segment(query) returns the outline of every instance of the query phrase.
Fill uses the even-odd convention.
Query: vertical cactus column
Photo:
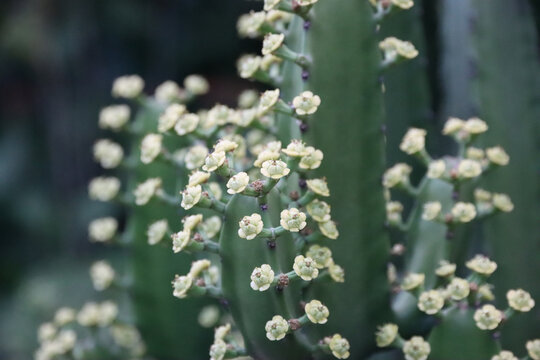
[[[373,17],[374,13],[368,1],[337,0],[333,1],[319,1],[315,7],[315,16],[309,31],[311,52],[313,59],[309,82],[315,92],[321,95],[323,102],[310,128],[310,137],[324,152],[326,160],[321,167],[321,174],[325,174],[333,191],[332,203],[336,220],[340,224],[341,242],[331,248],[335,256],[347,271],[347,286],[336,286],[314,290],[315,295],[324,294],[329,298],[329,305],[334,311],[328,326],[332,329],[340,329],[350,341],[355,356],[363,357],[373,347],[373,340],[368,335],[382,319],[389,318],[389,287],[385,274],[389,251],[389,241],[384,227],[385,217],[383,191],[380,180],[385,166],[384,144],[382,127],[384,122],[383,98],[379,81],[382,60],[376,35],[376,23]]]

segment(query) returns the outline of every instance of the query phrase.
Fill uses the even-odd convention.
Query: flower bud
[[[195,215],[191,215],[187,216],[182,219],[183,227],[184,230],[192,231],[193,230],[200,224],[203,219],[203,215],[201,214],[197,214]]]
[[[191,288],[193,284],[193,279],[190,275],[184,276],[175,275],[174,281],[172,282],[173,286],[173,296],[180,298],[184,298],[187,297],[187,293]]]
[[[386,214],[388,223],[394,225],[398,224],[402,222],[402,217],[403,205],[399,202],[395,201],[391,201],[386,203]]]
[[[496,164],[494,165],[504,166],[508,164],[510,159],[508,155],[502,147],[498,146],[486,149],[486,153],[487,157],[491,163]]]
[[[331,277],[335,282],[343,283],[345,281],[344,276],[345,276],[345,272],[343,268],[332,261],[328,267],[328,270]]]
[[[509,196],[505,194],[501,194],[495,193],[493,195],[493,205],[499,210],[505,212],[510,212],[513,210],[514,206]]]
[[[194,171],[189,175],[188,182],[188,186],[195,186],[200,185],[204,183],[209,179],[211,174],[203,171]]]
[[[114,177],[98,177],[91,180],[88,187],[89,197],[94,200],[97,200],[105,202],[114,199],[117,195],[119,191],[120,187],[120,182],[118,178]]]
[[[174,127],[180,118],[186,111],[186,106],[182,104],[176,104],[176,103],[168,106],[163,114],[159,117],[158,122],[158,131],[161,133],[167,132]]]
[[[182,94],[182,90],[176,82],[168,80],[157,86],[157,87],[154,93],[154,97],[158,102],[166,104],[178,100]]]
[[[258,107],[258,112],[259,116],[263,115],[271,111],[275,104],[278,102],[280,94],[280,90],[278,89],[274,89],[276,90],[268,90],[266,91],[261,95]]]
[[[187,91],[195,95],[201,95],[206,94],[209,90],[209,86],[208,82],[205,78],[197,74],[193,74],[188,76],[184,80],[184,86]]]
[[[445,135],[454,135],[461,131],[464,127],[465,123],[466,122],[458,118],[450,117],[446,122],[443,129],[442,133]]]
[[[540,339],[534,339],[536,340],[531,340],[526,343],[526,347],[528,352],[528,355],[534,360],[540,360]]]
[[[94,287],[96,291],[102,291],[110,287],[115,278],[115,272],[108,262],[104,261],[99,261],[94,263],[93,263],[90,269],[90,274],[92,281]]]
[[[184,230],[179,232],[178,232],[171,235],[173,248],[173,252],[176,253],[181,252],[190,242],[191,237],[191,233],[190,230]]]
[[[426,130],[422,129],[414,128],[410,128],[404,136],[400,145],[400,149],[408,154],[414,154],[424,150],[425,144]]]

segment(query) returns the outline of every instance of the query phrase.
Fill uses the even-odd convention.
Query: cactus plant
[[[253,89],[241,93],[237,108],[219,104],[207,110],[192,108],[191,99],[208,91],[208,83],[200,76],[188,76],[182,89],[170,80],[159,87],[153,97],[142,96],[143,80],[134,75],[120,78],[113,84],[113,95],[139,101],[143,109],[135,122],[126,126],[126,107],[120,105],[102,112],[102,127],[127,129],[133,149],[123,163],[131,174],[126,196],[118,196],[118,180],[101,178],[91,184],[91,195],[102,200],[117,199],[129,205],[127,232],[115,237],[117,223],[111,218],[92,223],[91,234],[95,240],[107,241],[114,237],[131,247],[132,272],[124,285],[131,291],[136,324],[152,358],[199,358],[195,351],[206,338],[194,332],[196,313],[213,297],[229,315],[218,320],[219,312],[205,308],[199,317],[202,324],[217,325],[209,357],[214,360],[247,356],[257,359],[396,358],[419,359],[515,359],[503,346],[519,354],[525,353],[523,333],[518,333],[520,347],[499,338],[499,330],[535,307],[533,297],[518,284],[499,280],[496,295],[506,294],[507,302],[492,303],[495,297],[489,280],[498,264],[483,254],[472,256],[478,246],[470,232],[462,230],[474,221],[482,227],[512,211],[515,205],[507,194],[489,192],[476,185],[494,173],[502,173],[510,158],[488,133],[502,123],[499,116],[484,109],[485,123],[467,105],[474,95],[454,90],[472,79],[455,76],[448,86],[444,111],[455,111],[466,120],[450,116],[441,132],[453,141],[426,142],[427,128],[432,132],[438,127],[431,121],[428,74],[413,43],[393,37],[407,34],[422,42],[421,27],[411,0],[332,1],[324,0],[264,0],[264,10],[241,16],[237,28],[242,37],[262,39],[262,55],[243,55],[237,63],[241,78],[261,81],[267,88],[259,96]],[[444,2],[443,27],[454,13],[468,13],[473,5],[493,16],[504,13],[503,0],[491,7],[472,1]],[[96,143],[94,155],[104,168],[117,168],[123,160],[123,149],[109,140]],[[480,98],[486,109],[501,95],[489,90],[500,81],[489,58],[485,77],[479,76]],[[102,290],[114,283],[115,270],[100,262],[92,270],[95,287]],[[391,124],[387,142],[415,160],[414,167],[403,162],[404,155],[385,156],[385,124]],[[59,342],[53,324],[38,353],[43,358],[48,348]],[[539,358],[540,340],[528,341],[526,348],[531,359]],[[404,100],[391,93],[414,83],[410,98]],[[61,353],[76,356],[78,347],[73,340]],[[475,44],[487,58],[493,49],[480,40]],[[411,73],[395,72],[407,60]],[[493,24],[481,17],[482,29],[493,30]],[[163,288],[172,279],[172,288],[164,298]],[[173,296],[182,300],[182,308],[170,302]],[[396,133],[409,128],[398,144]],[[396,120],[402,110],[408,117],[403,121]],[[187,253],[193,255],[191,266],[186,266]],[[162,245],[171,248],[176,255],[166,253]],[[387,157],[391,166],[385,171]]]

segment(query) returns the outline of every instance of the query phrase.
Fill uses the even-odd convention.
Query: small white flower
[[[498,146],[494,147],[493,147],[486,149],[486,153],[487,157],[491,163],[496,164],[494,165],[504,166],[508,164],[510,159],[508,155],[502,147]]]
[[[277,5],[282,1],[280,0],[265,0],[264,3],[264,9],[265,11],[269,11],[277,7]]]
[[[141,93],[144,87],[144,82],[142,78],[137,75],[126,75],[118,78],[114,81],[112,89],[112,95],[115,97],[130,99],[138,97]]]
[[[99,116],[99,127],[103,129],[110,129],[116,131],[121,129],[129,120],[131,112],[129,106],[125,105],[113,105],[102,109]]]
[[[226,159],[226,154],[222,151],[218,152],[214,151],[214,152],[209,154],[206,158],[205,160],[205,164],[202,168],[204,170],[208,172],[212,172],[216,170],[223,165]]]
[[[266,34],[263,42],[262,53],[264,55],[271,54],[275,52],[283,43],[285,36],[284,34],[274,34],[268,33],[270,34]]]
[[[463,129],[470,134],[479,134],[484,132],[487,131],[488,127],[486,123],[480,119],[475,117],[467,120],[464,125]]]
[[[378,347],[386,347],[392,344],[396,338],[398,334],[398,325],[391,323],[378,327],[376,334],[376,342]]]
[[[431,352],[431,348],[429,343],[425,341],[422,337],[418,336],[413,336],[411,339],[405,342],[402,349],[406,360],[426,360]]]
[[[106,217],[93,220],[89,225],[88,229],[89,235],[91,241],[100,242],[107,242],[111,240],[116,234],[118,227],[118,223],[116,219],[112,217]]]
[[[218,339],[214,341],[209,350],[210,360],[221,360],[225,359],[225,357],[227,350],[227,345],[222,339]]]
[[[230,194],[242,193],[249,183],[249,177],[247,173],[243,172],[239,172],[230,178],[226,185],[228,189],[227,192]]]
[[[271,320],[267,322],[265,326],[266,334],[267,338],[272,341],[275,341],[283,339],[289,330],[289,326],[287,321],[282,316],[276,315]]]
[[[309,155],[309,151],[305,145],[306,144],[302,141],[297,139],[293,139],[287,146],[285,149],[282,149],[282,152],[291,157],[301,157]]]
[[[232,141],[224,138],[219,140],[218,141],[214,146],[214,152],[231,152],[236,150],[239,146],[238,142]]]
[[[255,73],[259,70],[261,63],[262,58],[260,56],[250,55],[245,55],[240,57],[237,62],[237,66],[238,72],[241,78],[248,79],[255,75]]]
[[[399,163],[386,170],[383,176],[383,186],[387,188],[392,188],[399,185],[403,185],[409,182],[409,175],[413,169],[410,166],[404,163]]]
[[[494,206],[499,210],[505,212],[510,212],[513,210],[514,206],[509,196],[505,194],[494,193],[493,196],[492,201]]]
[[[141,152],[140,157],[142,163],[147,164],[151,163],[160,153],[162,148],[162,142],[163,136],[159,134],[147,134],[143,139],[141,145]]]
[[[308,318],[312,323],[319,324],[325,324],[328,320],[329,312],[328,308],[324,305],[318,300],[313,300],[305,305],[305,312]]]
[[[331,218],[330,211],[331,213],[331,206],[326,202],[315,199],[310,203],[306,206],[306,210],[313,219],[318,222],[322,222],[329,221]]]
[[[170,104],[166,109],[164,113],[159,117],[158,122],[158,131],[161,133],[166,132],[173,128],[176,124],[180,118],[186,111],[185,105],[181,104]]]
[[[201,230],[205,233],[208,238],[214,238],[220,231],[222,224],[221,218],[218,216],[213,216],[208,218],[202,223],[200,225]]]
[[[443,160],[437,160],[430,162],[428,167],[427,176],[429,178],[439,178],[443,176],[446,169],[445,161]]]
[[[526,343],[526,347],[528,352],[528,355],[534,360],[540,360],[540,339],[534,339],[536,340],[531,340]]]
[[[241,15],[238,20],[237,25],[237,29],[240,36],[245,37],[254,38],[258,36],[260,28],[264,24],[266,16],[264,11],[258,12],[252,11],[248,14]]]
[[[417,288],[421,286],[423,286],[425,278],[425,274],[421,273],[409,273],[403,280],[401,284],[401,288],[406,291],[409,291]]]
[[[286,163],[280,160],[268,160],[263,163],[260,172],[265,176],[274,179],[279,179],[286,176],[290,173],[290,169],[288,168]]]
[[[159,178],[150,178],[144,182],[139,184],[135,190],[134,189],[135,201],[136,205],[141,206],[147,204],[150,200],[161,188],[162,180]]]
[[[509,306],[513,309],[520,312],[527,312],[531,310],[535,306],[535,302],[531,296],[528,292],[521,289],[514,290],[509,290],[506,295],[508,302]]]
[[[318,95],[314,95],[311,91],[304,91],[299,95],[294,98],[292,103],[295,109],[296,114],[301,115],[308,115],[312,114],[316,112],[321,103],[321,99]]]
[[[466,264],[467,268],[468,268],[480,274],[488,276],[492,274],[497,268],[497,264],[485,256],[481,255],[476,255],[473,259],[469,260]]]
[[[154,96],[157,101],[163,103],[169,103],[174,101],[180,98],[182,94],[182,91],[177,83],[171,80],[167,80],[161,84],[156,88]]]
[[[345,280],[345,273],[344,269],[340,266],[332,262],[331,262],[329,266],[328,265],[328,270],[331,277],[335,282],[343,283]]]
[[[88,187],[89,197],[94,200],[104,201],[103,202],[112,200],[116,197],[120,189],[120,182],[118,178],[114,177],[98,177],[91,180]]]
[[[322,151],[314,148],[314,147],[309,146],[305,148],[308,153],[308,154],[302,157],[299,164],[299,167],[303,169],[310,170],[316,169],[320,166],[324,156]]]
[[[196,129],[198,125],[200,120],[199,115],[191,113],[187,113],[180,116],[177,121],[174,127],[177,134],[181,136],[192,132]]]
[[[221,126],[226,124],[227,122],[231,122],[231,116],[234,115],[235,111],[224,105],[218,104],[208,111],[205,121],[201,118],[201,123],[204,128],[209,129],[217,125]]]
[[[474,319],[478,328],[482,330],[493,330],[498,327],[498,326],[502,320],[503,315],[501,311],[496,309],[492,304],[485,305],[474,313]]]
[[[203,77],[199,75],[194,74],[187,76],[184,80],[184,86],[187,91],[195,95],[202,95],[207,93],[209,89],[209,85],[207,80]]]
[[[259,214],[255,213],[250,216],[244,216],[239,223],[239,228],[238,233],[239,237],[244,238],[248,240],[254,239],[262,230],[264,226],[262,218]]]
[[[445,135],[452,135],[456,134],[462,130],[463,130],[465,123],[465,121],[461,119],[453,117],[450,117],[446,122],[443,129],[442,133]]]
[[[250,285],[253,290],[264,291],[268,289],[271,285],[274,279],[274,272],[269,264],[264,264],[260,267],[256,267],[253,271],[251,275],[251,281]]]
[[[417,153],[421,151],[425,148],[425,144],[426,130],[422,129],[414,128],[410,128],[404,136],[400,145],[400,149],[408,154],[413,154]]]
[[[410,59],[414,58],[418,55],[418,51],[416,49],[413,44],[407,41],[403,41],[394,37],[388,37],[379,43],[379,48],[383,51],[385,60],[390,61],[395,61],[398,56],[405,59]]]
[[[347,339],[343,338],[340,334],[334,334],[330,339],[328,343],[330,350],[334,356],[338,359],[347,359],[350,355],[350,345]]]
[[[422,215],[422,219],[429,221],[436,219],[439,215],[441,211],[442,207],[441,203],[437,201],[432,201],[434,202],[429,202],[425,203],[423,208],[424,210]]]
[[[115,278],[115,272],[108,262],[104,261],[100,261],[93,263],[90,269],[90,274],[94,288],[98,291],[102,291],[110,287]]]
[[[148,244],[153,245],[154,245],[160,242],[163,238],[169,229],[167,220],[166,219],[162,219],[155,222],[150,225],[147,230],[147,234]]]
[[[495,355],[490,359],[492,360],[519,360],[512,352],[508,351],[501,351],[499,354]]]
[[[194,206],[200,201],[202,194],[202,189],[201,185],[198,185],[194,186],[187,186],[183,192],[182,193],[182,200],[181,205],[185,210],[189,210],[190,209]]]
[[[456,264],[450,263],[446,260],[442,260],[441,262],[440,260],[439,266],[435,271],[437,276],[444,277],[449,277],[454,275],[456,268]]]
[[[455,221],[465,223],[472,221],[476,216],[476,210],[474,204],[462,202],[457,202],[453,207],[451,211],[453,217]]]
[[[195,171],[190,174],[188,181],[188,186],[194,186],[199,185],[205,183],[209,179],[211,174],[203,171]]]
[[[190,170],[203,166],[205,162],[205,159],[208,154],[208,148],[203,145],[195,145],[189,149],[185,156],[184,161],[187,169]]]
[[[76,316],[76,311],[72,308],[66,307],[62,307],[56,311],[54,318],[54,321],[56,325],[61,326],[65,325],[74,321]]]
[[[319,230],[320,230],[322,234],[328,238],[333,239],[337,239],[339,235],[339,233],[335,222],[331,220],[327,221],[318,223]]]
[[[316,262],[316,266],[318,269],[322,269],[331,265],[333,261],[332,258],[332,254],[331,250],[327,247],[322,247],[318,245],[312,245],[306,253],[306,257],[312,258]]]
[[[187,293],[191,288],[193,284],[193,279],[191,276],[187,275],[188,276],[183,276],[175,275],[174,281],[172,282],[173,286],[173,296],[177,297],[182,299],[183,298],[187,297]]]
[[[289,208],[291,209],[286,209],[281,212],[280,217],[280,225],[285,229],[292,232],[298,232],[304,228],[307,224],[306,221],[306,217],[305,213],[301,212],[296,208]]]
[[[417,306],[420,310],[429,315],[433,315],[439,312],[443,308],[444,304],[444,297],[439,290],[430,290],[421,293],[419,297]]]
[[[174,253],[178,253],[182,251],[189,243],[191,238],[191,234],[189,230],[184,230],[173,234],[171,237],[172,238],[173,250]]]
[[[268,90],[263,93],[262,94],[259,101],[258,110],[259,116],[263,115],[270,111],[278,101],[279,99],[280,92],[279,88],[274,90]]]
[[[53,339],[57,332],[57,329],[52,323],[48,322],[40,325],[38,329],[38,339],[40,343]]]
[[[482,167],[481,165],[478,161],[469,159],[464,159],[459,163],[458,168],[458,176],[461,178],[473,178],[479,176],[482,172]]]
[[[309,281],[318,277],[319,271],[317,267],[316,262],[312,259],[308,257],[305,257],[302,255],[295,256],[293,268],[296,274],[305,281]]]
[[[322,178],[318,179],[311,179],[306,181],[306,182],[308,189],[318,195],[326,197],[330,196],[330,192],[325,178]]]
[[[124,154],[122,147],[118,144],[110,140],[106,139],[101,139],[94,144],[93,151],[94,156],[95,160],[99,162],[102,167],[106,169],[112,169],[117,167],[122,162]]]
[[[190,215],[183,218],[182,221],[183,225],[183,229],[186,230],[192,231],[193,230],[201,223],[203,219],[203,215],[201,214],[197,214],[195,215]]]

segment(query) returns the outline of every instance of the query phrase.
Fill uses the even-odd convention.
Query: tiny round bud
[[[478,328],[482,330],[493,330],[498,327],[498,326],[502,320],[502,312],[498,310],[491,304],[485,305],[474,313],[474,319]]]
[[[289,330],[289,324],[282,316],[276,315],[271,320],[267,322],[265,326],[266,334],[267,338],[272,341],[275,341],[283,339]]]
[[[390,323],[378,327],[376,334],[376,342],[378,347],[386,347],[392,344],[395,340],[398,334],[398,325]]]
[[[250,285],[253,290],[264,291],[268,289],[271,285],[274,279],[274,272],[269,264],[264,264],[260,267],[256,267],[253,271],[251,275],[251,281]]]
[[[244,238],[250,240],[256,237],[262,230],[264,226],[262,218],[259,214],[255,213],[250,216],[244,216],[239,223],[239,228],[238,233],[239,237]]]
[[[292,103],[295,109],[296,115],[308,115],[312,114],[316,112],[321,103],[321,99],[318,95],[314,95],[311,91],[304,91],[299,95],[294,98]]]

